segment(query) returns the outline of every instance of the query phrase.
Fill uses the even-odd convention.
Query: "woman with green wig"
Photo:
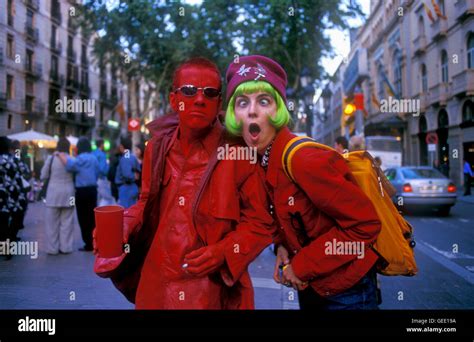
[[[276,282],[298,289],[300,309],[321,310],[348,309],[377,309],[376,264],[379,257],[369,246],[375,241],[381,228],[380,222],[370,199],[360,190],[343,157],[336,152],[310,147],[295,149],[291,159],[291,180],[284,169],[284,150],[296,137],[287,127],[290,117],[286,104],[287,75],[282,67],[275,61],[264,56],[255,55],[242,57],[230,64],[227,72],[227,110],[225,120],[227,130],[234,135],[242,136],[248,146],[256,148],[259,155],[261,168],[269,197],[273,203],[273,214],[278,226],[274,240],[277,256],[273,275]],[[332,246],[342,246],[359,246],[346,251]]]

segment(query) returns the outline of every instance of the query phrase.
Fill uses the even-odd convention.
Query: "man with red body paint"
[[[247,160],[217,160],[218,147],[237,143],[226,138],[224,130],[217,117],[221,104],[221,83],[219,71],[213,63],[205,59],[197,58],[185,62],[175,72],[172,91],[169,98],[174,113],[158,119],[147,125],[152,137],[147,144],[143,165],[142,193],[137,203],[125,211],[124,236],[130,251],[116,258],[106,258],[96,257],[95,271],[99,276],[111,278],[115,286],[139,309],[254,309],[252,284],[247,270],[248,265],[272,240],[272,219],[268,212],[265,190],[254,165]]]

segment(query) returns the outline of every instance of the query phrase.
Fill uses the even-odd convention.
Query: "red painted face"
[[[220,109],[221,103],[221,97],[210,98],[204,95],[203,90],[199,89],[196,95],[192,96],[185,96],[181,91],[171,92],[169,97],[171,105],[174,111],[178,113],[180,126],[186,129],[193,130],[201,130],[210,126],[215,120]],[[220,85],[219,75],[210,68],[195,66],[187,66],[180,70],[175,83],[177,88],[187,85],[192,85],[198,88],[210,87],[219,89]]]

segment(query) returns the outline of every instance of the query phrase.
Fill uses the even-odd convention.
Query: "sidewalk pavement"
[[[93,271],[94,255],[90,252],[81,252],[76,250],[83,245],[76,216],[74,226],[74,252],[70,254],[49,255],[45,253],[44,212],[44,204],[40,202],[30,203],[25,220],[25,228],[18,233],[23,242],[38,242],[38,257],[34,259],[27,255],[15,256],[9,261],[0,256],[0,310],[5,309],[133,309],[134,305],[128,302],[114,286],[110,280],[98,277]],[[268,248],[250,265],[250,271],[255,290],[255,304],[257,309],[299,309],[296,291],[277,284],[272,279],[274,260],[274,253]]]
[[[474,191],[472,195],[467,196],[463,196],[464,191],[457,191],[457,199],[458,201],[462,201],[467,203],[474,204]]]

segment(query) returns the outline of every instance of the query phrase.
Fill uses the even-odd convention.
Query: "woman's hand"
[[[280,268],[285,265],[288,265],[290,261],[289,260],[289,254],[285,247],[284,248],[281,244],[277,249],[276,261],[275,262],[274,273],[273,278],[275,282],[280,283],[282,282],[280,278]]]
[[[283,284],[287,286],[291,285],[295,290],[300,291],[304,290],[308,285],[308,283],[301,280],[294,274],[291,264],[290,265],[286,265],[283,267],[282,282]]]

